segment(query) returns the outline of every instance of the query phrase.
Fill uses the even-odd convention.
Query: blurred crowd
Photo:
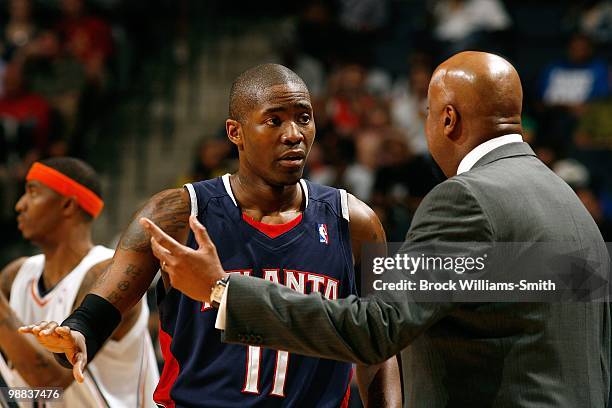
[[[523,81],[525,99],[523,120],[524,138],[548,166],[573,187],[600,227],[606,241],[612,241],[612,99],[610,95],[610,63],[612,55],[612,1],[556,2],[529,2],[492,0],[385,1],[370,0],[317,0],[296,8],[296,16],[274,33],[274,44],[281,62],[293,69],[307,82],[313,98],[318,137],[309,157],[306,177],[316,182],[345,188],[372,206],[382,221],[390,241],[402,241],[415,210],[422,198],[444,177],[428,154],[424,131],[428,82],[435,67],[450,55],[462,50],[481,50],[502,54],[516,66]],[[235,164],[235,153],[220,130],[218,137],[204,139],[195,161],[192,179],[213,177],[232,169]],[[542,16],[557,16],[559,21],[537,21]]]
[[[482,50],[500,54],[515,64],[524,83],[523,137],[550,168],[572,186],[601,229],[605,241],[612,242],[612,96],[610,89],[612,50],[612,0],[555,1],[503,0],[320,0],[292,3],[270,0],[270,11],[275,7],[279,21],[270,37],[279,62],[288,66],[304,79],[312,94],[318,136],[310,154],[305,176],[315,182],[342,187],[371,205],[383,222],[389,241],[402,241],[420,200],[444,177],[429,155],[424,132],[428,84],[434,68],[447,57],[461,50]],[[23,186],[24,175],[32,162],[42,157],[67,154],[88,159],[92,154],[92,129],[105,116],[111,116],[117,97],[136,74],[143,57],[169,35],[150,14],[173,14],[187,0],[0,0],[0,198],[0,225],[5,243],[18,233],[14,225],[14,204]],[[196,152],[191,172],[181,178],[181,182],[212,178],[236,169],[238,155],[226,137],[222,122],[218,134],[205,137]],[[250,18],[259,6],[250,9],[241,2],[227,0],[218,7],[219,15]]]
[[[106,136],[100,132],[102,122],[111,120],[118,99],[126,90],[130,77],[134,77],[140,68],[139,61],[160,43],[154,36],[161,37],[164,26],[154,27],[156,13],[164,13],[163,0],[133,0],[129,2],[116,0],[0,0],[0,227],[7,232],[0,240],[0,244],[4,245],[16,237],[14,204],[22,191],[25,173],[34,161],[45,157],[71,155],[99,163],[101,154],[97,148]],[[149,6],[153,9],[144,20],[142,10]],[[166,32],[168,38],[173,32]]]
[[[82,0],[62,0],[56,9],[41,8],[37,10],[32,0],[9,0],[5,5],[4,23],[0,35],[0,175],[2,179],[3,197],[14,197],[12,190],[23,180],[25,173],[34,160],[51,155],[80,154],[82,140],[74,136],[86,134],[86,126],[91,123],[88,119],[95,116],[91,111],[101,104],[109,74],[109,62],[115,50],[110,23],[89,13]],[[11,213],[10,207],[3,212]]]
[[[46,155],[80,154],[80,141],[75,135],[87,133],[81,128],[88,125],[86,118],[95,116],[86,110],[102,105],[101,99],[105,93],[110,73],[110,60],[115,52],[110,23],[101,18],[89,13],[82,0],[61,0],[55,18],[45,18],[44,26],[35,16],[32,0],[9,0],[7,20],[0,35],[1,67],[2,80],[0,105],[2,154],[0,158],[2,164],[22,174],[32,161]],[[14,163],[20,163],[17,167],[9,166]]]

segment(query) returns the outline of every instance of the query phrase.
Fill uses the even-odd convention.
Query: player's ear
[[[81,209],[77,202],[76,198],[72,197],[63,197],[62,202],[62,207],[63,213],[67,216],[71,216],[75,214],[80,214]]]
[[[242,128],[241,123],[235,120],[231,119],[226,119],[226,132],[228,137],[231,142],[237,146],[240,151],[243,145]]]

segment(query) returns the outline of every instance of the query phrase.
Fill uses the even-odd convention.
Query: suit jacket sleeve
[[[306,355],[370,365],[383,362],[403,349],[414,339],[447,314],[455,307],[452,303],[418,303],[405,301],[389,301],[383,297],[361,298],[352,295],[344,299],[330,301],[325,299],[318,293],[304,295],[282,286],[260,279],[235,274],[231,279],[228,291],[226,310],[226,327],[223,340],[230,343],[252,344]],[[416,213],[403,250],[409,250],[411,243],[439,241],[491,241],[493,232],[487,216],[466,184],[454,177],[439,185],[426,196]]]

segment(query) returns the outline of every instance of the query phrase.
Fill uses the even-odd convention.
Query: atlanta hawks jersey
[[[205,303],[195,301],[172,288],[165,292],[162,279],[157,286],[160,309],[160,337],[165,363],[154,397],[159,406],[167,407],[346,407],[352,366],[348,363],[308,357],[252,346],[222,344],[221,332],[215,329],[217,310]],[[227,174],[222,177],[186,185],[190,195],[192,212],[206,228],[217,249],[222,265],[227,272],[250,275],[282,284],[302,293],[318,292],[326,298],[335,299],[355,293],[355,287],[346,192],[301,180],[299,184],[305,200],[305,209],[299,217],[280,228],[256,222],[243,214],[234,197]],[[188,246],[198,248],[194,236],[190,233]],[[312,321],[312,330],[317,331],[317,321]]]
[[[85,381],[81,384],[74,382],[65,390],[62,405],[52,404],[53,406],[80,407],[155,407],[152,396],[154,388],[159,378],[154,351],[148,331],[148,320],[149,312],[146,302],[143,302],[141,313],[136,323],[120,341],[109,339],[92,362],[87,365],[85,373]],[[43,296],[38,292],[38,283],[44,268],[45,258],[42,254],[28,258],[18,272],[11,288],[10,305],[22,322],[29,324],[45,321],[63,321],[71,312],[82,281],[89,270],[96,264],[112,257],[115,251],[101,246],[95,246],[70,273],[63,278],[56,286]],[[5,380],[12,387],[27,386],[17,371],[10,369],[10,362],[0,360],[0,370]]]

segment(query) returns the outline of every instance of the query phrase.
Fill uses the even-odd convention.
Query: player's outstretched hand
[[[84,381],[83,371],[87,363],[87,355],[85,339],[82,333],[71,329],[66,326],[60,326],[55,322],[50,322],[42,321],[40,323],[21,327],[17,330],[21,333],[28,334],[32,334],[39,343],[49,351],[55,353],[64,353],[69,361],[73,366],[73,375],[76,381],[80,383]]]
[[[140,223],[151,236],[151,246],[153,253],[159,260],[162,271],[168,274],[172,286],[186,295],[197,301],[209,302],[212,288],[217,281],[227,275],[222,267],[214,244],[210,238],[204,226],[193,215],[188,219],[199,248],[195,250],[179,243],[173,238],[167,234],[148,218],[141,218]]]

